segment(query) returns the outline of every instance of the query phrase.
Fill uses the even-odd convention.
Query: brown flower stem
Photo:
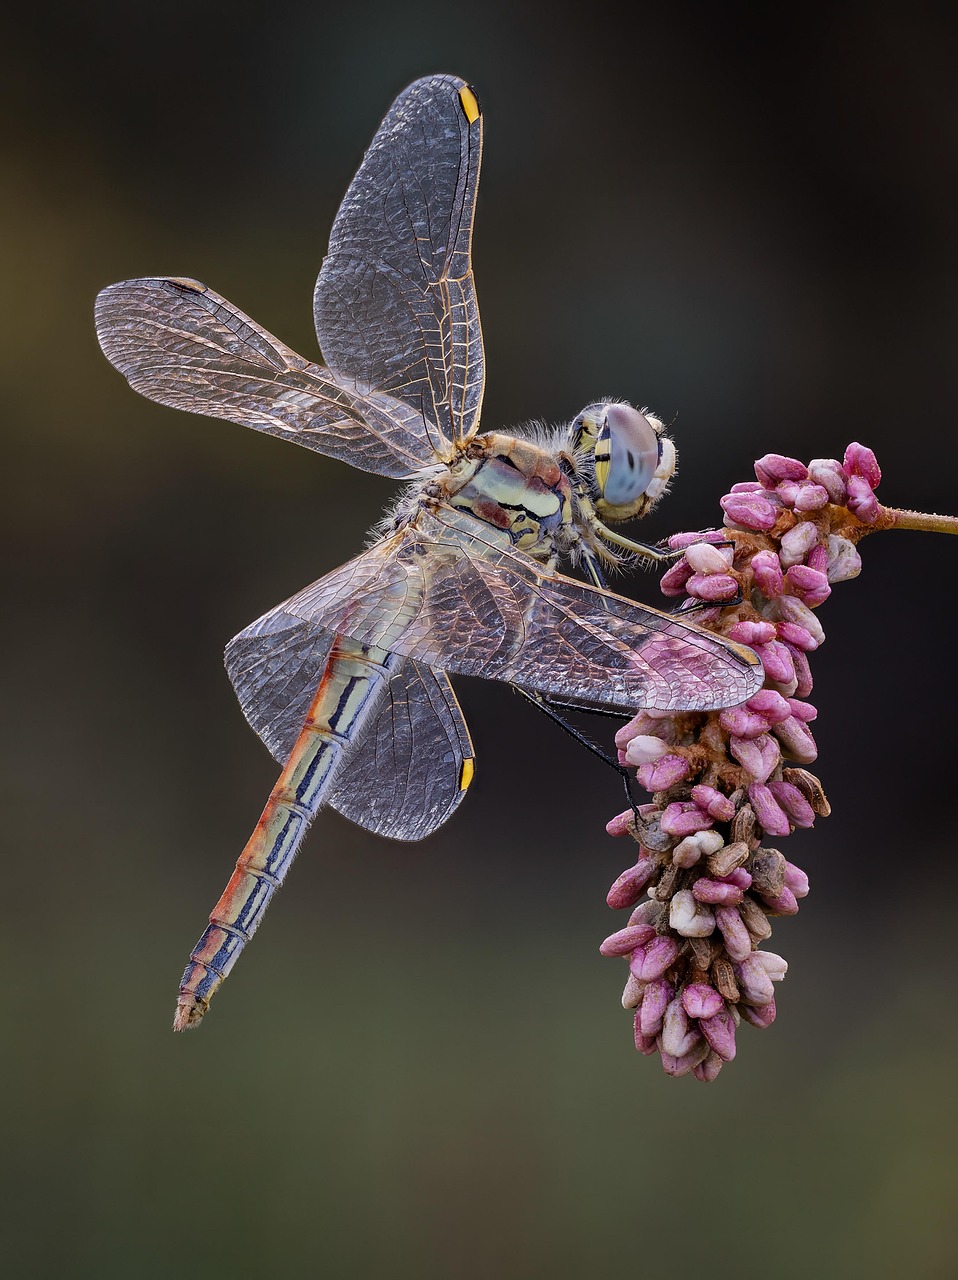
[[[958,534],[958,517],[883,507],[878,521],[868,529],[863,529],[863,532],[891,528],[945,533],[950,534]]]

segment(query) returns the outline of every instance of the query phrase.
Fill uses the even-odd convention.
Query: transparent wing
[[[436,447],[448,457],[450,444],[466,441],[477,428],[484,383],[483,345],[471,263],[471,238],[482,145],[482,122],[477,98],[469,86],[457,77],[440,75],[415,81],[397,98],[375,136],[337,214],[314,296],[315,323],[323,359],[337,372],[389,392],[420,411],[442,436]]]
[[[96,304],[97,337],[106,356],[138,392],[162,404],[235,422],[286,439],[368,471],[402,479],[436,462],[420,412],[394,397],[333,376],[329,370],[306,361],[203,284],[190,280],[160,277],[133,280],[109,286],[99,294]]]
[[[473,753],[470,736],[454,693],[445,674],[407,660],[393,675],[377,714],[350,748],[341,770],[342,785],[332,791],[327,802],[347,818],[375,834],[401,840],[420,840],[444,823],[458,807],[471,781]],[[335,635],[291,615],[279,607],[253,623],[228,644],[225,657],[228,672],[247,720],[278,761],[285,762],[297,739],[332,647]]]
[[[762,667],[752,651],[631,601],[555,573],[511,548],[508,537],[449,507],[439,507],[422,513],[403,529],[285,602],[282,608],[288,614],[445,670],[511,682],[548,694],[590,701],[627,710],[645,707],[666,711],[703,710],[735,705],[750,697],[763,683]]]

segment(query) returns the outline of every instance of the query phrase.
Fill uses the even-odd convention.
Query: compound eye
[[[596,452],[597,458],[596,476],[604,501],[612,507],[625,507],[634,502],[645,493],[654,478],[659,461],[659,437],[646,416],[632,407],[624,404],[609,404],[605,424],[600,437],[607,441],[608,459],[598,466],[599,448]]]

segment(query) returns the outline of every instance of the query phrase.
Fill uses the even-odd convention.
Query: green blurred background
[[[219,662],[223,643],[253,617],[354,553],[391,492],[388,484],[231,425],[177,413],[138,399],[98,353],[91,319],[94,292],[116,279],[158,273],[197,275],[306,355],[315,355],[309,296],[338,201],[393,95],[419,74],[453,70],[477,85],[487,122],[475,255],[489,373],[484,426],[563,421],[603,393],[649,404],[673,424],[683,466],[673,495],[644,530],[649,539],[715,522],[718,496],[764,451],[839,456],[852,438],[877,449],[889,504],[958,512],[955,377],[956,29],[952,5],[841,3],[829,6],[631,5],[628,26],[597,2],[572,15],[518,4],[126,4],[113,0],[11,13],[0,50],[2,182],[5,635],[4,796],[8,818],[0,1155],[0,1266],[5,1277],[604,1277],[638,1275],[951,1277],[958,1273],[953,945],[954,586],[958,544],[928,535],[896,534],[864,544],[865,572],[820,611],[830,640],[815,664],[822,774],[835,814],[788,845],[814,885],[798,919],[779,921],[772,944],[792,962],[773,1029],[741,1033],[739,1058],[711,1087],[669,1079],[630,1048],[630,1020],[617,1004],[625,965],[597,957],[597,942],[622,921],[604,906],[606,887],[632,857],[602,826],[622,805],[617,781],[502,687],[459,682],[480,757],[476,784],[455,821],[421,848],[378,843],[331,814],[318,820],[285,891],[200,1032],[176,1038],[168,1030],[179,973],[275,778],[275,766],[244,723]],[[625,587],[655,601],[654,581],[634,577]]]

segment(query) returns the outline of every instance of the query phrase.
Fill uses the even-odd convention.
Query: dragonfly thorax
[[[566,552],[577,537],[573,527],[573,485],[558,455],[532,442],[497,433],[476,436],[452,465],[442,484],[444,500],[456,508],[467,511],[477,519],[509,535],[512,545],[537,559],[549,560],[556,550]]]

